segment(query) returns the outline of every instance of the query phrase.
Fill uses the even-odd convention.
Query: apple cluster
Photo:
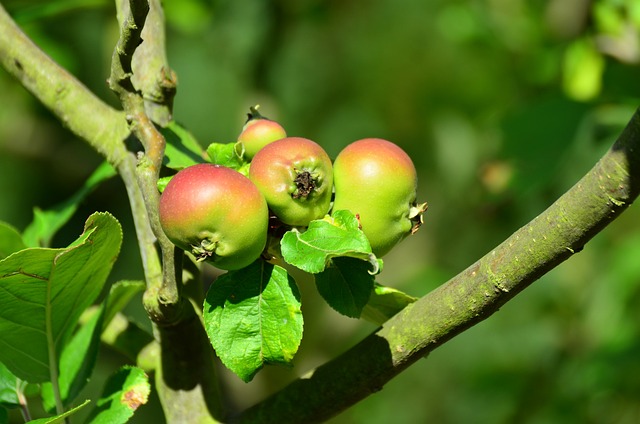
[[[421,224],[426,205],[416,203],[417,176],[415,167],[409,156],[395,144],[379,138],[368,138],[356,141],[345,147],[333,161],[319,144],[306,138],[288,137],[282,125],[261,115],[253,108],[232,150],[246,166],[231,167],[210,163],[197,164],[180,170],[169,182],[161,195],[159,209],[161,226],[168,237],[175,245],[193,254],[197,260],[206,260],[221,269],[234,270],[248,266],[265,252],[268,237],[285,228],[296,228],[302,231],[314,220],[321,219],[339,210],[348,210],[358,218],[362,230],[370,242],[373,254],[381,258],[407,236],[415,232]]]

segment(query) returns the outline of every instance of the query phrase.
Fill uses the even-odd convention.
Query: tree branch
[[[151,231],[146,209],[140,189],[136,181],[135,168],[135,158],[127,150],[124,142],[131,134],[124,112],[113,109],[98,98],[80,82],[38,48],[20,29],[0,4],[0,62],[24,86],[47,107],[75,134],[86,141],[101,154],[117,169],[125,184],[130,202],[143,262],[146,280],[162,279],[161,266],[155,248],[156,238]]]
[[[151,228],[160,245],[162,256],[162,275],[153,274],[147,275],[147,288],[144,299],[144,306],[152,320],[163,325],[171,325],[181,319],[183,302],[180,296],[179,270],[180,265],[175,263],[174,247],[164,233],[160,225],[158,213],[159,195],[156,184],[164,156],[166,141],[146,113],[142,93],[133,83],[133,72],[132,65],[134,53],[143,40],[141,36],[150,7],[148,1],[131,0],[121,23],[121,34],[113,53],[111,74],[109,80],[109,84],[112,90],[119,95],[133,133],[140,141],[144,148],[144,154],[140,156],[136,171],[137,179],[144,201]]]
[[[233,422],[281,423],[286,422],[321,422],[335,415],[383,387],[385,383],[422,357],[458,334],[490,316],[509,300],[543,275],[580,250],[591,238],[622,213],[636,198],[640,191],[640,112],[636,111],[626,128],[606,155],[574,186],[545,211],[463,272],[409,306],[388,321],[377,331],[340,356],[314,370],[309,377],[300,378],[270,397],[237,416]]]
[[[79,81],[56,63],[36,46],[20,29],[6,12],[0,4],[0,61],[3,67],[60,119],[63,124],[72,132],[85,140],[111,163],[116,168],[128,153],[123,142],[128,136],[129,130],[123,112],[113,109],[98,98]]]
[[[138,185],[143,196],[149,222],[160,246],[162,257],[162,275],[148,274],[143,304],[154,325],[154,333],[160,347],[159,362],[156,367],[156,388],[168,422],[216,423],[223,413],[219,384],[215,368],[214,355],[199,315],[182,291],[182,264],[183,252],[170,242],[161,228],[158,213],[159,197],[157,182],[164,155],[166,141],[154,125],[154,121],[162,126],[170,121],[173,96],[175,92],[175,76],[168,66],[164,46],[164,26],[162,9],[159,0],[135,0],[125,1],[117,0],[119,22],[122,29],[120,38],[113,54],[110,86],[118,94],[131,122],[132,131],[141,142],[146,152],[140,156],[136,170]]]

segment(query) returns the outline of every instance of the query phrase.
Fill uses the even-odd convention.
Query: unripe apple
[[[170,181],[161,195],[159,207],[160,223],[167,237],[177,246],[192,253],[198,260],[206,260],[221,269],[230,270],[240,269],[250,264],[260,256],[266,244],[268,220],[268,209],[265,199],[256,187],[249,179],[238,172],[226,167],[210,164],[198,164],[179,171]]]
[[[251,107],[248,115],[248,119],[243,128],[238,138],[238,143],[242,145],[244,150],[244,156],[248,161],[252,160],[256,153],[269,143],[287,137],[285,130],[278,122],[271,120],[263,116],[257,111],[257,107]]]
[[[379,257],[383,256],[408,235],[416,231],[421,223],[421,216],[426,208],[426,204],[416,205],[417,174],[415,167],[409,156],[398,146],[388,141],[377,138],[367,138],[351,143],[339,153],[334,162],[335,197],[333,211],[342,210],[349,210],[359,218],[362,230],[369,240],[374,254]]]
[[[250,165],[249,177],[263,194],[269,207],[279,220],[291,226],[307,226],[311,220],[323,218],[328,212],[330,207],[333,180],[332,163],[324,149],[316,143],[308,139],[299,137],[289,137],[268,144],[255,155]]]

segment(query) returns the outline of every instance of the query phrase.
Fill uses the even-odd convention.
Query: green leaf
[[[234,169],[239,170],[245,163],[241,156],[237,150],[238,143],[228,143],[224,144],[220,143],[211,143],[207,149],[207,154],[210,162],[214,164],[228,167]]]
[[[12,15],[20,24],[25,24],[37,21],[43,21],[49,19],[55,19],[65,14],[72,13],[82,8],[87,9],[92,7],[96,8],[105,6],[105,0],[52,0],[44,2],[36,1],[38,2],[11,2],[11,7],[10,11]]]
[[[349,317],[355,318],[359,318],[365,306],[369,300],[374,284],[374,276],[369,273],[370,263],[358,259],[347,257],[338,257],[333,259],[328,267],[323,271],[315,275],[316,285],[319,293],[332,308],[338,312]]]
[[[93,424],[114,424],[125,423],[131,418],[138,407],[147,403],[151,388],[147,376],[143,370],[136,367],[128,366],[121,369],[107,381],[105,388],[101,397],[97,402],[97,406],[87,421]]]
[[[21,235],[14,227],[7,223],[0,221],[0,259],[3,259],[13,253],[26,248],[26,244],[25,244]]]
[[[174,121],[172,121],[165,127],[158,128],[166,140],[165,155],[163,163],[166,167],[176,170],[180,170],[193,165],[204,162],[203,149],[191,133]]]
[[[104,302],[99,311],[93,314],[85,324],[81,326],[64,348],[60,357],[59,376],[59,387],[61,399],[64,406],[68,406],[72,402],[87,383],[95,365],[100,344],[100,337],[106,309]],[[45,410],[54,411],[56,406],[52,383],[46,382],[42,384],[42,394]]]
[[[379,325],[381,325],[408,305],[416,301],[418,299],[396,289],[384,286],[376,283],[369,299],[362,312],[361,318]]]
[[[0,424],[7,424],[8,422],[8,412],[5,408],[0,406]]]
[[[18,395],[20,388],[20,380],[2,363],[0,363],[0,406],[13,408],[20,405]]]
[[[44,211],[38,208],[34,208],[34,220],[28,225],[23,234],[23,238],[28,247],[49,246],[54,235],[73,215],[77,209],[79,203],[94,189],[102,182],[116,175],[116,172],[112,166],[104,161],[92,174],[75,194],[65,201],[48,210]]]
[[[620,8],[619,5],[611,2],[604,2],[594,2],[592,12],[595,25],[599,32],[615,36],[620,36],[623,32],[627,24],[627,20],[623,8]]]
[[[359,223],[356,217],[347,210],[335,211],[332,217],[325,217],[324,219],[311,221],[306,231],[301,232],[296,229],[286,232],[281,241],[281,253],[286,262],[309,273],[318,273],[324,270],[331,258],[338,257],[350,257],[368,261],[373,267],[372,273],[377,273],[379,269],[379,264],[371,249],[370,243],[359,227]]]
[[[22,250],[0,261],[0,355],[0,359],[18,378],[31,382],[51,381],[51,365],[58,356],[69,333],[75,326],[81,313],[98,297],[105,285],[106,279],[119,252],[122,240],[122,230],[117,220],[109,213],[95,213],[86,221],[84,233],[68,247],[59,249],[33,248]]]
[[[104,326],[108,325],[116,314],[124,309],[124,308],[131,300],[135,295],[144,291],[146,287],[144,281],[134,280],[123,280],[112,285],[110,291],[108,299],[107,308],[104,320]]]
[[[32,420],[27,423],[31,424],[55,424],[62,423],[66,422],[66,418],[70,416],[91,402],[91,401],[87,399],[81,404],[76,407],[61,414],[56,416]]]
[[[157,184],[157,188],[160,193],[164,192],[165,189],[168,184],[174,176],[175,175],[169,175],[171,176],[162,177],[158,179]]]
[[[259,260],[246,268],[224,274],[217,279],[208,291],[204,305],[204,319],[206,331],[215,350],[224,365],[246,382],[250,381],[265,364],[290,364],[299,346],[302,337],[303,323],[299,291],[294,281],[282,267]]]
[[[582,101],[587,101],[593,99],[600,93],[602,84],[602,78],[605,66],[605,60],[601,54],[597,49],[593,41],[589,39],[580,39],[573,42],[568,48],[565,54],[563,64],[563,87],[567,95],[575,100]]]

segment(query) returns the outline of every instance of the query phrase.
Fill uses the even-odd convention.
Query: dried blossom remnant
[[[144,384],[134,386],[122,394],[120,401],[123,405],[125,405],[129,408],[134,411],[141,405],[147,403],[150,391],[149,385]]]

